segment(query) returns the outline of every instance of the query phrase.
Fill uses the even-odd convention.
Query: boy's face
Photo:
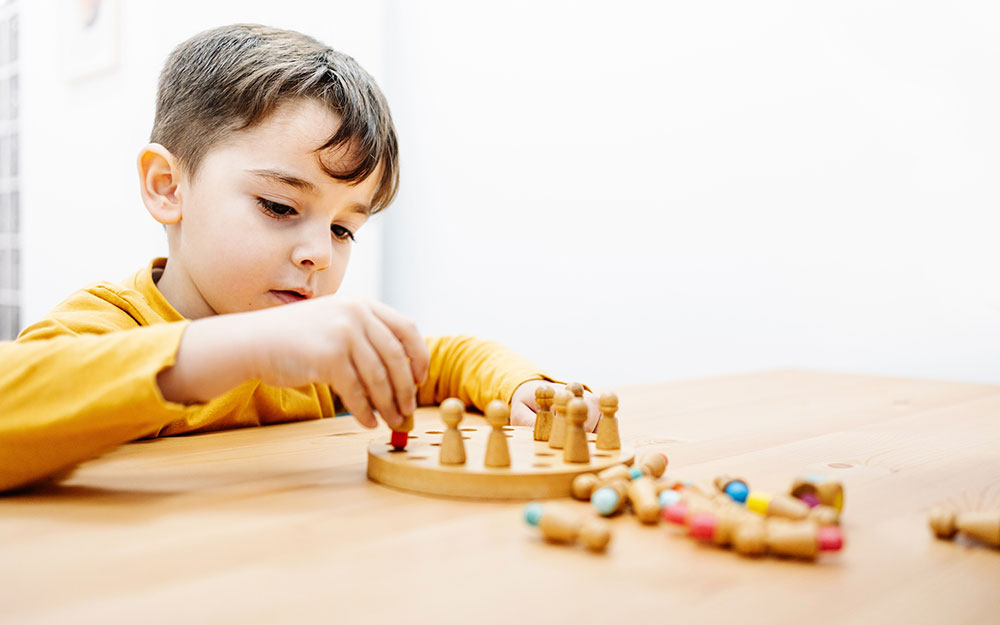
[[[342,282],[352,248],[352,237],[366,221],[379,178],[373,174],[356,186],[333,179],[321,169],[318,157],[336,170],[340,153],[315,151],[338,128],[339,117],[311,98],[284,103],[261,124],[233,135],[207,152],[193,180],[186,176],[178,185],[182,221],[170,227],[170,257],[163,278],[170,274],[168,300],[188,318],[261,309],[336,292]]]

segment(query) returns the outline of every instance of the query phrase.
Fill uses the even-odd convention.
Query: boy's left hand
[[[536,415],[539,408],[535,399],[535,390],[540,387],[546,385],[552,386],[556,391],[563,386],[559,384],[554,384],[545,380],[529,380],[516,388],[511,398],[510,419],[511,425],[534,426]],[[583,398],[588,406],[588,417],[584,425],[585,432],[595,432],[600,416],[599,403],[599,397],[590,391],[585,390]]]

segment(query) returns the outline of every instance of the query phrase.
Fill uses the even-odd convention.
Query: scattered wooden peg
[[[951,538],[958,532],[987,543],[996,547],[1000,547],[1000,511],[990,512],[973,512],[959,513],[939,508],[932,511],[930,518],[930,527],[938,538]]]
[[[629,482],[627,494],[633,510],[640,522],[648,524],[655,524],[659,522],[660,516],[660,506],[653,479],[647,476],[643,476]]]
[[[563,508],[551,506],[543,506],[537,503],[531,503],[526,506],[524,514],[526,521],[533,526],[537,526],[547,541],[568,544],[577,542],[581,543],[589,549],[596,552],[604,551],[610,541],[611,535],[608,523],[598,518],[591,518],[581,517]]]

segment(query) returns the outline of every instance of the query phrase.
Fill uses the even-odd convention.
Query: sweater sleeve
[[[50,322],[30,329],[16,342],[0,342],[0,491],[26,486],[67,470],[118,445],[153,433],[173,421],[186,418],[195,408],[167,402],[161,395],[156,380],[157,373],[173,364],[180,340],[188,322],[183,321],[97,334],[77,334],[65,328],[61,331]]]
[[[420,405],[439,404],[448,397],[458,397],[466,406],[473,406],[482,411],[491,400],[500,399],[509,403],[516,388],[525,381],[537,379],[554,380],[524,358],[498,343],[469,336],[428,337],[426,340],[430,354],[430,364],[427,378],[418,391],[418,401]]]

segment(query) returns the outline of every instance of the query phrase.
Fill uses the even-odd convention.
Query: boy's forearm
[[[163,396],[166,400],[179,403],[205,403],[253,377],[253,355],[250,351],[250,330],[251,320],[248,314],[234,314],[211,317],[191,322],[183,335],[177,352],[175,364],[158,375],[157,381]]]

